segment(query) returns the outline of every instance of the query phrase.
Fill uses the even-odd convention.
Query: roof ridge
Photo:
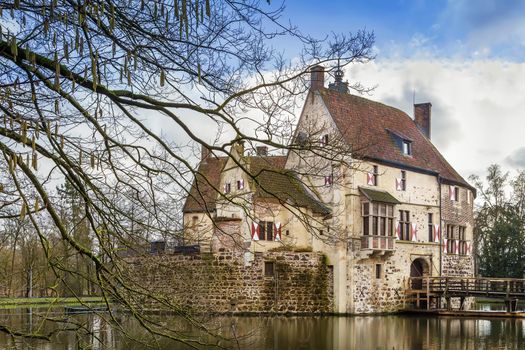
[[[347,144],[358,148],[354,152],[364,158],[375,158],[417,169],[426,170],[439,174],[443,178],[473,188],[469,183],[454,169],[428,137],[423,134],[411,116],[398,108],[360,96],[343,93],[324,88],[319,93],[338,130],[343,136]],[[389,136],[393,134],[410,141],[413,145],[411,155],[403,154],[402,148]]]

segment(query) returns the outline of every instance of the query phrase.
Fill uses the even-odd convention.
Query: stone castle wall
[[[441,233],[445,239],[446,224],[461,225],[466,227],[466,238],[471,244],[472,249],[474,221],[473,214],[473,203],[474,199],[472,193],[467,194],[468,189],[460,187],[459,197],[459,201],[452,201],[449,197],[449,185],[442,185],[441,197],[442,205],[442,214],[443,222],[441,228]],[[443,276],[474,276],[474,270],[473,251],[468,255],[460,255],[449,253],[443,254],[442,272]]]
[[[416,258],[422,258],[427,265],[431,276],[439,276],[439,245],[431,243],[414,243],[397,241],[396,250],[392,255],[385,255],[371,256],[366,259],[360,259],[357,255],[350,265],[348,284],[352,298],[350,308],[350,313],[372,313],[395,312],[403,309],[405,292],[407,285],[407,279],[410,275],[410,264]],[[377,264],[381,265],[381,276],[377,279],[375,270]]]
[[[173,305],[179,305],[181,309],[196,312],[221,313],[256,313],[260,312],[279,313],[333,313],[333,271],[326,263],[324,255],[318,253],[280,252],[256,253],[249,265],[246,264],[244,255],[232,252],[219,252],[214,254],[176,255],[157,255],[128,258],[127,275],[159,300],[166,300]],[[133,300],[134,304],[143,308],[160,310],[169,309],[149,296]],[[274,276],[267,276],[269,267],[270,262],[273,266]]]

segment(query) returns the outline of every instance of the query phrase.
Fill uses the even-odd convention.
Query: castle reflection
[[[425,349],[522,349],[525,330],[525,319],[478,319],[443,317],[439,318],[404,316],[302,317],[209,317],[198,321],[206,325],[205,329],[196,324],[190,324],[179,317],[152,315],[148,325],[158,330],[170,329],[169,335],[176,337],[183,333],[192,335],[186,338],[195,348],[210,349],[214,347],[201,344],[212,343],[227,348],[256,350],[263,349],[295,350],[300,349]],[[110,349],[130,350],[147,348],[168,349],[188,349],[192,347],[177,341],[151,335],[129,314],[116,314],[112,316],[108,313],[68,316],[59,310],[18,309],[0,311],[0,323],[18,331],[47,333],[54,331],[51,341],[31,339],[27,340],[0,334],[0,349],[69,349],[86,348],[95,350]]]

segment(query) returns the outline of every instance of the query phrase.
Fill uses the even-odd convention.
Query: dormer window
[[[411,141],[405,140],[403,140],[402,145],[403,154],[406,155],[411,156],[412,154],[412,145]]]

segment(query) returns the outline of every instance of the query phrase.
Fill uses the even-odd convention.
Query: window
[[[467,253],[467,248],[466,231],[466,227],[462,226],[459,226],[458,228],[459,244],[459,254],[464,255],[468,254]]]
[[[428,213],[428,242],[434,242],[433,231],[433,215],[432,213]]]
[[[450,200],[455,201],[459,201],[460,197],[459,192],[459,187],[455,186],[450,186],[449,189]]]
[[[447,254],[457,254],[466,255],[467,253],[466,226],[460,226],[448,224],[446,226],[447,250]]]
[[[329,139],[329,135],[327,134],[323,135],[320,139],[320,146],[323,147],[327,146],[328,144]]]
[[[406,171],[401,171],[400,187],[402,191],[406,191]]]
[[[412,150],[411,141],[405,140],[403,140],[403,154],[408,155],[412,155]]]
[[[259,224],[259,240],[264,240],[273,241],[273,234],[274,222],[266,221],[260,221]]]
[[[378,184],[378,177],[379,173],[378,170],[378,166],[376,165],[374,165],[373,168],[372,178],[373,186],[377,186]]]
[[[275,263],[273,262],[265,261],[264,266],[264,276],[267,277],[274,277],[275,273]]]
[[[192,216],[192,226],[196,226],[198,222],[199,218],[198,216]]]
[[[376,264],[375,267],[375,278],[377,279],[381,279],[382,275],[382,265],[380,264]]]
[[[399,210],[399,228],[400,240],[404,240],[409,241],[410,239],[410,212],[405,210]]]
[[[228,181],[228,183],[225,183],[224,186],[224,193],[227,194],[231,192],[231,185]]]
[[[237,183],[237,189],[239,190],[244,189],[244,180],[242,179],[240,180],[238,180]]]
[[[370,235],[393,236],[393,206],[389,204],[379,203],[371,203],[367,202],[362,204],[363,230],[363,235]]]

